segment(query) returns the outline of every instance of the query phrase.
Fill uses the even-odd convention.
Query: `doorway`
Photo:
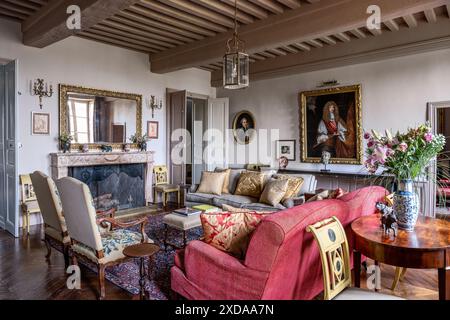
[[[18,176],[16,162],[17,164],[17,146],[16,139],[17,135],[16,94],[16,76],[17,64],[15,60],[5,64],[0,64],[0,228],[5,229],[10,233],[16,237],[18,236]]]
[[[440,218],[450,218],[450,101],[445,102],[429,103],[428,118],[432,126],[434,134],[440,134],[444,135],[446,142],[444,149],[430,167],[430,175],[432,178],[429,184],[429,207],[432,212],[432,216]]]

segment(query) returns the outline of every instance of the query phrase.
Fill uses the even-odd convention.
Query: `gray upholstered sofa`
[[[190,191],[186,196],[186,205],[190,207],[201,204],[207,204],[221,208],[223,204],[229,205],[235,207],[259,211],[277,210],[281,210],[292,207],[297,204],[302,197],[303,194],[307,193],[311,193],[315,191],[317,183],[317,181],[314,175],[304,174],[298,174],[292,175],[304,178],[304,182],[296,198],[287,200],[274,207],[270,205],[262,203],[259,203],[259,199],[247,196],[238,195],[234,195],[239,179],[240,173],[246,169],[232,169],[230,174],[229,185],[229,190],[233,193],[229,194],[215,195],[195,192],[198,186],[196,185],[192,187]],[[268,170],[266,174],[270,177],[277,172]]]

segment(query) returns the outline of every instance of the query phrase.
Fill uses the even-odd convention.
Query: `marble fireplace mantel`
[[[145,198],[147,203],[152,202],[153,198],[152,186],[153,182],[153,175],[154,151],[131,151],[129,152],[118,151],[114,152],[91,152],[83,153],[79,152],[65,153],[50,153],[51,163],[51,168],[52,178],[55,180],[68,176],[69,168],[72,167],[90,166],[103,165],[108,165],[131,164],[142,163],[146,165],[145,188]]]

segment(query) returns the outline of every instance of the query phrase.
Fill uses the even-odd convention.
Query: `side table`
[[[360,286],[361,254],[374,260],[383,263],[403,268],[424,269],[438,269],[439,295],[439,300],[450,300],[450,222],[445,220],[429,218],[421,216],[418,220],[415,229],[411,232],[404,231],[399,229],[396,237],[384,234],[383,230],[380,226],[380,220],[378,215],[371,215],[358,218],[353,222],[351,226],[354,236],[354,261],[355,283],[356,288]]]
[[[150,273],[150,262],[153,261],[153,256],[160,250],[160,246],[150,243],[140,243],[142,244],[137,244],[126,247],[123,251],[124,255],[131,258],[140,258],[140,278],[139,282],[140,288],[140,299],[145,301],[145,278],[150,275],[146,275],[145,268],[145,258],[149,257],[148,273]]]

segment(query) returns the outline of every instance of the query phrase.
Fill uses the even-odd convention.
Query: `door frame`
[[[437,110],[450,107],[450,101],[442,101],[440,102],[429,102],[427,105],[427,119],[430,123],[432,128],[433,134],[437,134]],[[428,181],[428,186],[426,189],[428,193],[426,198],[425,209],[425,215],[432,217],[436,217],[436,183],[432,181]],[[437,167],[436,160],[432,160],[428,170],[429,174],[436,173],[437,171]]]

